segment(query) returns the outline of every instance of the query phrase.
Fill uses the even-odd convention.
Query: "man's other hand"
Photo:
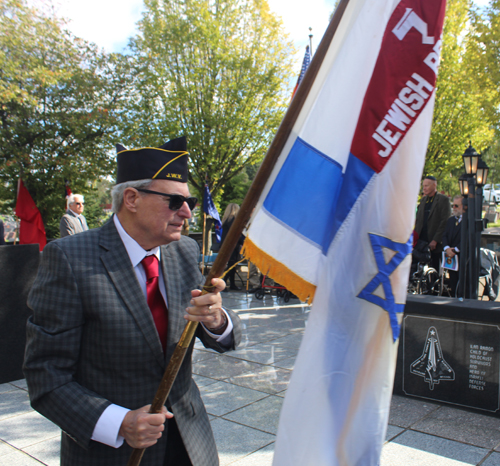
[[[191,306],[186,309],[185,319],[203,323],[209,331],[216,330],[212,333],[222,334],[225,329],[227,322],[227,318],[222,309],[222,300],[220,292],[225,289],[226,283],[221,279],[216,278],[211,280],[214,287],[213,292],[202,295],[202,290],[194,290],[190,293],[192,294]]]
[[[125,438],[126,442],[133,448],[142,449],[147,448],[157,443],[157,440],[161,437],[164,430],[164,424],[167,419],[173,418],[173,414],[167,411],[166,407],[163,407],[162,412],[153,414],[149,413],[151,405],[147,405],[136,410],[129,411],[124,418],[119,431],[119,435]]]

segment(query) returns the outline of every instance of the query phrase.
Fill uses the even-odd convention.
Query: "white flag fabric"
[[[275,449],[274,466],[374,466],[378,464],[386,429],[394,375],[400,323],[406,297],[415,209],[431,125],[445,5],[445,0],[350,0],[308,96],[256,208],[244,247],[246,256],[262,270],[303,299],[315,299],[282,410]]]

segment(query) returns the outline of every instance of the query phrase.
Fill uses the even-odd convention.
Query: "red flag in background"
[[[39,244],[41,252],[46,244],[46,233],[41,215],[37,207],[30,194],[24,185],[21,179],[19,179],[18,188],[16,207],[16,214],[21,220],[20,224],[19,241],[20,244]]]
[[[69,185],[69,181],[67,180],[65,180],[65,198],[68,199],[68,198],[72,193],[72,192]]]

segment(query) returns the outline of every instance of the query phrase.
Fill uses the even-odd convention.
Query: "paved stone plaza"
[[[224,305],[238,311],[244,325],[243,341],[239,351],[221,355],[206,350],[200,345],[196,346],[194,358],[194,372],[210,417],[220,455],[221,465],[242,466],[271,466],[280,410],[310,309],[295,299],[285,304],[282,299],[267,295],[261,300],[241,292],[224,293]],[[411,398],[393,396],[391,413],[386,442],[380,466],[463,466],[467,465],[500,466],[500,419]],[[0,385],[0,466],[14,466],[59,465],[59,429],[30,408],[25,380]]]

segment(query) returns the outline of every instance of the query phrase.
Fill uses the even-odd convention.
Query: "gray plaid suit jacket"
[[[194,240],[183,236],[180,241],[161,247],[162,264],[168,298],[169,316],[167,349],[164,355],[151,314],[126,251],[113,222],[109,221],[102,227],[52,242],[45,247],[37,277],[28,298],[28,305],[34,311],[27,324],[27,342],[24,366],[32,407],[62,428],[61,466],[125,466],[132,450],[127,444],[115,449],[91,440],[95,425],[105,408],[113,403],[133,410],[152,402],[164,371],[185,326],[184,311],[191,298],[190,291],[199,287],[202,278],[198,268],[199,247]],[[213,466],[219,464],[213,433],[198,389],[192,378],[192,342],[166,404],[174,415],[187,450],[194,466]],[[241,340],[241,325],[239,319],[232,311],[228,311],[234,324],[233,343],[230,348],[221,346],[199,326],[197,335],[206,347],[222,352],[233,349]],[[163,466],[167,434],[166,430],[158,443],[146,450],[141,466]]]
[[[85,218],[82,214],[81,219],[82,223],[77,215],[70,209],[67,209],[66,213],[62,217],[60,223],[60,237],[62,238],[67,236],[72,235],[85,231],[89,229]]]

